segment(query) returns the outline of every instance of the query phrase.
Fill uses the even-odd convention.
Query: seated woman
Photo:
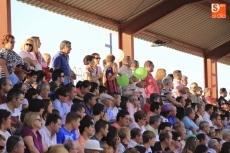
[[[53,101],[50,99],[45,99],[41,100],[43,101],[43,106],[44,110],[42,114],[42,120],[44,121],[44,125],[45,124],[47,116],[52,113],[53,109]]]
[[[0,134],[4,136],[6,140],[7,142],[7,139],[12,135],[6,130],[9,129],[11,126],[11,112],[10,112],[6,110],[0,109]]]
[[[45,145],[39,132],[38,131],[41,127],[42,126],[41,122],[41,118],[39,114],[40,113],[34,112],[30,112],[28,113],[27,113],[24,119],[23,127],[21,131],[20,130],[20,135],[21,135],[25,143],[26,149],[25,148],[25,153],[39,153],[47,151],[47,147]]]
[[[192,135],[187,138],[185,146],[182,152],[183,153],[194,153],[196,148],[199,144],[199,140],[198,142],[196,136]]]

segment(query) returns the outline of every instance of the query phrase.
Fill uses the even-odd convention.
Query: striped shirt
[[[164,104],[171,104],[171,102],[169,100],[166,96],[166,95],[170,94],[175,101],[175,97],[173,95],[172,90],[166,89],[162,89],[161,95],[163,103]]]

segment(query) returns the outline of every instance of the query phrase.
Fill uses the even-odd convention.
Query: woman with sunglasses
[[[41,46],[41,42],[39,37],[35,36],[31,37],[34,43],[33,47],[33,51],[29,53],[31,53],[32,56],[33,54],[34,59],[37,60],[37,63],[35,67],[35,70],[42,70],[43,67],[47,67],[47,64],[43,58],[42,54],[40,53],[39,49]]]
[[[21,52],[20,50],[19,55],[24,61],[24,62],[28,63],[30,65],[30,69],[34,70],[35,68],[36,63],[37,65],[37,60],[35,59],[34,58],[32,54],[29,53],[33,52],[33,47],[34,43],[32,38],[26,38],[21,47]]]
[[[0,51],[0,63],[2,70],[0,76],[3,77],[8,76],[12,73],[13,73],[15,67],[20,64],[24,64],[24,63],[21,57],[15,52],[13,50],[15,42],[15,40],[14,36],[10,34],[7,34],[3,36],[2,41],[3,48]]]
[[[25,153],[31,153],[29,152],[37,153],[41,153],[47,151],[47,148],[43,141],[41,136],[39,132],[39,130],[42,126],[42,120],[39,113],[37,112],[31,112],[27,113],[24,119],[22,130],[20,131],[20,135],[21,135],[24,141],[26,146]]]
[[[101,59],[99,54],[98,53],[94,53],[92,54],[94,61],[94,66],[93,66],[96,71],[96,75],[99,76],[101,76],[98,81],[100,85],[101,83],[102,85],[102,77],[103,73],[101,67],[99,66],[100,62]]]

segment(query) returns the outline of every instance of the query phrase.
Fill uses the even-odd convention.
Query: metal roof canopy
[[[116,1],[106,0],[108,1],[86,0],[83,1],[79,0],[18,0],[18,1],[25,3],[53,12],[102,27],[105,28],[116,31],[120,30],[120,31],[128,34],[132,34],[136,37],[153,43],[156,40],[161,40],[166,42],[166,47],[172,48],[184,52],[201,57],[207,57],[225,64],[230,65],[230,46],[230,1],[228,0],[134,0],[122,0]],[[211,18],[211,3],[225,3],[227,6],[227,19],[215,19]]]

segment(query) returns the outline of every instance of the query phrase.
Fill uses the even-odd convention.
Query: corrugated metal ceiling
[[[182,43],[188,44],[201,49],[207,51],[211,50],[230,40],[230,19],[211,19],[211,13],[206,10],[211,10],[209,2],[204,2],[200,4],[208,9],[203,9],[192,4],[183,6],[170,14],[161,19],[157,21],[151,26],[147,29],[150,32],[164,36],[172,40],[172,43],[171,43],[166,44],[166,47],[172,48],[183,52],[202,57],[204,55],[200,50],[198,51],[183,45],[176,45],[179,43],[173,43],[175,41]],[[95,25],[108,29],[112,30],[117,31],[117,26],[124,21],[130,19],[156,4],[162,0],[110,0],[104,1],[94,0],[96,1],[84,0],[17,0],[52,12],[53,12]],[[150,42],[154,42],[157,38],[149,36],[143,33],[139,33],[136,37]],[[219,61],[230,66],[230,57],[226,56]],[[64,9],[59,6],[63,4],[65,5]],[[91,16],[88,12],[93,13]],[[230,0],[223,0],[229,2]],[[101,16],[97,18],[96,15]]]

